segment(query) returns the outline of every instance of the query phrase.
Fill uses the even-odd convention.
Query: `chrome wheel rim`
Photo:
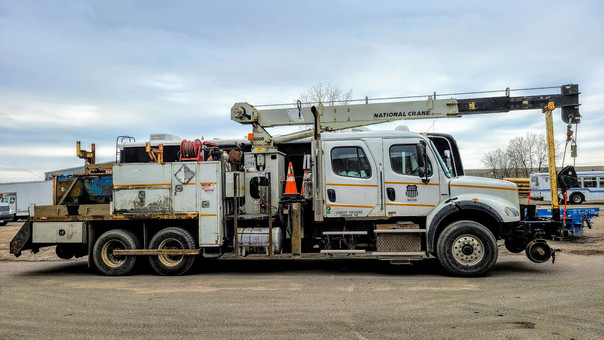
[[[455,239],[453,243],[452,251],[454,259],[459,263],[465,266],[472,266],[478,264],[484,257],[484,246],[481,240],[475,236],[468,234],[464,234]]]

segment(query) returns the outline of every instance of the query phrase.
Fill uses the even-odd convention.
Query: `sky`
[[[319,82],[353,90],[353,98],[401,96],[565,85],[579,83],[582,120],[577,132],[578,155],[576,165],[604,166],[604,43],[604,1],[371,1],[68,1],[0,0],[0,182],[40,180],[46,171],[84,165],[84,161],[75,157],[76,140],[87,150],[95,142],[98,162],[115,160],[116,136],[131,135],[138,141],[147,141],[150,133],[170,133],[186,139],[243,138],[252,128],[230,121],[230,109],[236,101],[253,104],[290,103]],[[408,121],[372,126],[371,129],[391,129],[403,123],[413,131],[449,132],[457,138],[465,168],[484,168],[481,159],[488,150],[506,147],[510,139],[531,132],[545,134],[544,114],[537,110],[437,120]],[[557,109],[554,113],[554,129],[557,140],[564,141],[566,128]],[[525,93],[534,94],[560,93],[556,89]]]

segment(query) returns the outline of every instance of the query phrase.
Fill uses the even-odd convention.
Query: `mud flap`
[[[19,231],[15,236],[10,243],[10,253],[17,257],[21,256],[23,250],[31,249],[34,253],[38,252],[39,248],[32,248],[31,235],[31,230],[32,226],[29,218],[23,225]]]

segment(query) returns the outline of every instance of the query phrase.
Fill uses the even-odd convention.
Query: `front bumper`
[[[3,213],[4,214],[0,214],[0,220],[11,220],[15,217],[14,216],[13,214],[9,214]]]

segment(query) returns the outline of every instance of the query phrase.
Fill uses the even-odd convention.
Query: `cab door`
[[[428,174],[428,182],[424,183],[425,176],[420,178],[420,173],[417,150],[417,144],[421,141],[418,139],[385,139],[383,152],[384,158],[384,197],[387,216],[426,216],[439,204],[440,192],[438,164],[431,151],[427,148],[428,161],[425,167]]]
[[[332,217],[359,218],[373,216],[383,216],[380,173],[381,159],[375,159],[371,153],[367,144],[360,140],[347,140],[345,141],[325,141],[323,146],[324,154],[323,170],[324,178],[324,217]]]

